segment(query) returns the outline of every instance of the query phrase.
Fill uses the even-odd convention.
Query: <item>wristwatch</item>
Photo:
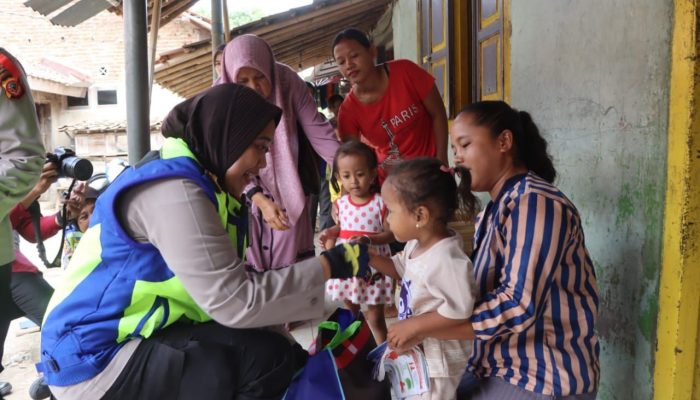
[[[255,186],[249,190],[245,193],[245,197],[249,200],[252,201],[252,198],[255,194],[264,192],[263,191],[263,189],[259,186]]]

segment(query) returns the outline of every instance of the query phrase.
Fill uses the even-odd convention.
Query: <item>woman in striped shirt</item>
[[[467,106],[456,119],[450,132],[456,163],[464,184],[470,184],[473,192],[489,192],[491,200],[478,218],[472,257],[480,301],[476,303],[471,321],[467,323],[455,323],[453,328],[432,332],[421,330],[421,320],[413,321],[414,329],[403,329],[403,337],[395,338],[389,330],[389,337],[397,347],[405,347],[421,337],[430,336],[446,339],[475,339],[474,351],[466,369],[482,379],[470,399],[548,399],[587,400],[595,398],[600,374],[598,359],[599,345],[594,329],[598,310],[598,294],[594,268],[585,246],[583,231],[577,209],[552,183],[556,175],[545,141],[528,113],[515,110],[502,101],[484,101]]]

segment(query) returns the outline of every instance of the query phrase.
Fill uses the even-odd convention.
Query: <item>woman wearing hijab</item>
[[[339,247],[289,268],[249,275],[225,229],[228,215],[219,213],[223,191],[238,199],[251,178],[265,165],[265,156],[273,140],[275,125],[279,122],[282,111],[246,87],[228,84],[217,86],[175,107],[166,126],[178,126],[184,133],[183,138],[167,138],[159,151],[149,153],[137,166],[126,169],[98,199],[89,227],[72,259],[63,285],[58,287],[48,307],[42,331],[42,357],[37,365],[57,399],[280,399],[296,369],[305,362],[306,353],[272,330],[251,329],[322,315],[324,284],[331,277],[364,275],[367,271],[365,246]]]
[[[304,82],[293,69],[283,64],[276,62],[271,48],[264,40],[254,35],[242,35],[233,39],[225,48],[222,63],[223,71],[219,81],[223,83],[236,83],[250,87],[266,99],[282,109],[282,117],[274,133],[275,140],[267,156],[267,167],[261,169],[259,185],[251,185],[245,190],[253,204],[250,234],[251,245],[248,251],[248,260],[258,267],[267,266],[274,268],[286,265],[313,254],[313,233],[306,194],[300,180],[299,167],[300,135],[305,135],[316,153],[330,165],[339,144],[333,128],[317,111],[317,107]],[[317,165],[304,165],[304,168],[317,168]]]

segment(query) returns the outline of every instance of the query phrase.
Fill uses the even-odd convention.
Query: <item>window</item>
[[[117,90],[97,90],[97,105],[117,105]]]
[[[89,104],[87,91],[84,97],[79,97],[67,96],[67,105],[69,108],[74,107],[87,107]]]

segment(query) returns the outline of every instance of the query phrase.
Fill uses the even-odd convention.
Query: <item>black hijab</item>
[[[273,120],[276,126],[280,121],[282,110],[265,100],[254,90],[235,84],[221,84],[208,89],[197,95],[175,106],[163,121],[161,129],[164,137],[178,137],[183,139],[203,167],[217,177],[219,185],[223,186],[225,173],[229,168],[243,153],[268,123]]]

